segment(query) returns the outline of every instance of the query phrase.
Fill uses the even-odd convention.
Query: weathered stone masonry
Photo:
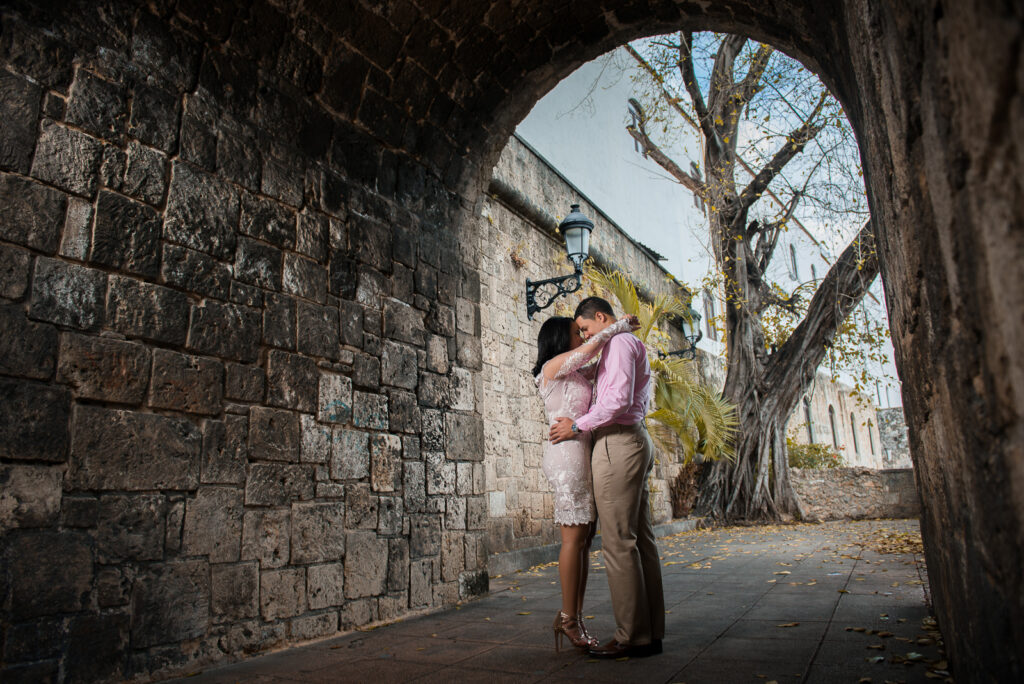
[[[0,527],[2,543],[2,677],[6,681],[122,679],[302,640],[458,600],[486,589],[482,433],[472,382],[480,366],[479,332],[461,320],[477,309],[479,278],[463,266],[449,214],[450,193],[421,163],[392,153],[352,118],[401,126],[393,105],[369,102],[357,113],[333,98],[356,86],[350,67],[329,62],[340,46],[320,17],[292,17],[287,3],[257,3],[243,10],[186,3],[175,9],[94,2],[55,18],[27,7],[3,9],[0,171]]]

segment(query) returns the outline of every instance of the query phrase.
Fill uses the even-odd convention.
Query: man
[[[593,438],[592,467],[595,496],[607,574],[617,628],[613,638],[607,644],[590,649],[590,655],[597,658],[640,657],[661,653],[664,630],[664,601],[659,557],[650,516],[647,477],[653,465],[653,445],[644,422],[651,394],[650,366],[643,343],[632,334],[617,334],[607,342],[598,365],[595,401],[588,412],[574,422],[569,418],[559,418],[549,432],[553,444],[577,437],[580,432],[591,431]],[[590,297],[579,303],[574,316],[582,334],[588,339],[616,321],[611,304],[598,297]]]

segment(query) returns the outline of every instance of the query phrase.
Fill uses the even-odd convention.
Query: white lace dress
[[[596,520],[591,467],[591,440],[589,432],[584,432],[573,439],[554,444],[545,440],[542,468],[553,489],[555,523],[561,525],[582,525]],[[596,364],[588,363],[597,352],[587,353],[580,351],[569,356],[552,380],[547,380],[542,372],[534,378],[544,403],[549,426],[559,417],[579,418],[588,411],[592,401],[593,389],[592,381],[596,370]],[[605,341],[615,334],[630,330],[626,320],[620,320],[594,337]]]

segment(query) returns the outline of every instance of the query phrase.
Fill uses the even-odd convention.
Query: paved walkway
[[[814,682],[928,682],[946,680],[937,634],[928,616],[926,579],[916,520],[882,520],[807,525],[727,528],[688,532],[660,539],[667,609],[664,654],[648,658],[598,662],[572,649],[554,652],[551,624],[559,603],[555,564],[491,579],[491,595],[463,606],[205,671],[181,681],[190,684],[240,682],[480,682],[559,682],[581,680],[604,682]],[[594,632],[602,641],[610,637],[614,625],[601,554],[594,553],[587,614]]]

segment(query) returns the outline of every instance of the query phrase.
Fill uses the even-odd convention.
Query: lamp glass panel
[[[574,255],[580,255],[585,259],[589,251],[589,240],[590,232],[582,227],[573,227],[565,230],[564,234],[566,243],[567,254],[571,257]]]

